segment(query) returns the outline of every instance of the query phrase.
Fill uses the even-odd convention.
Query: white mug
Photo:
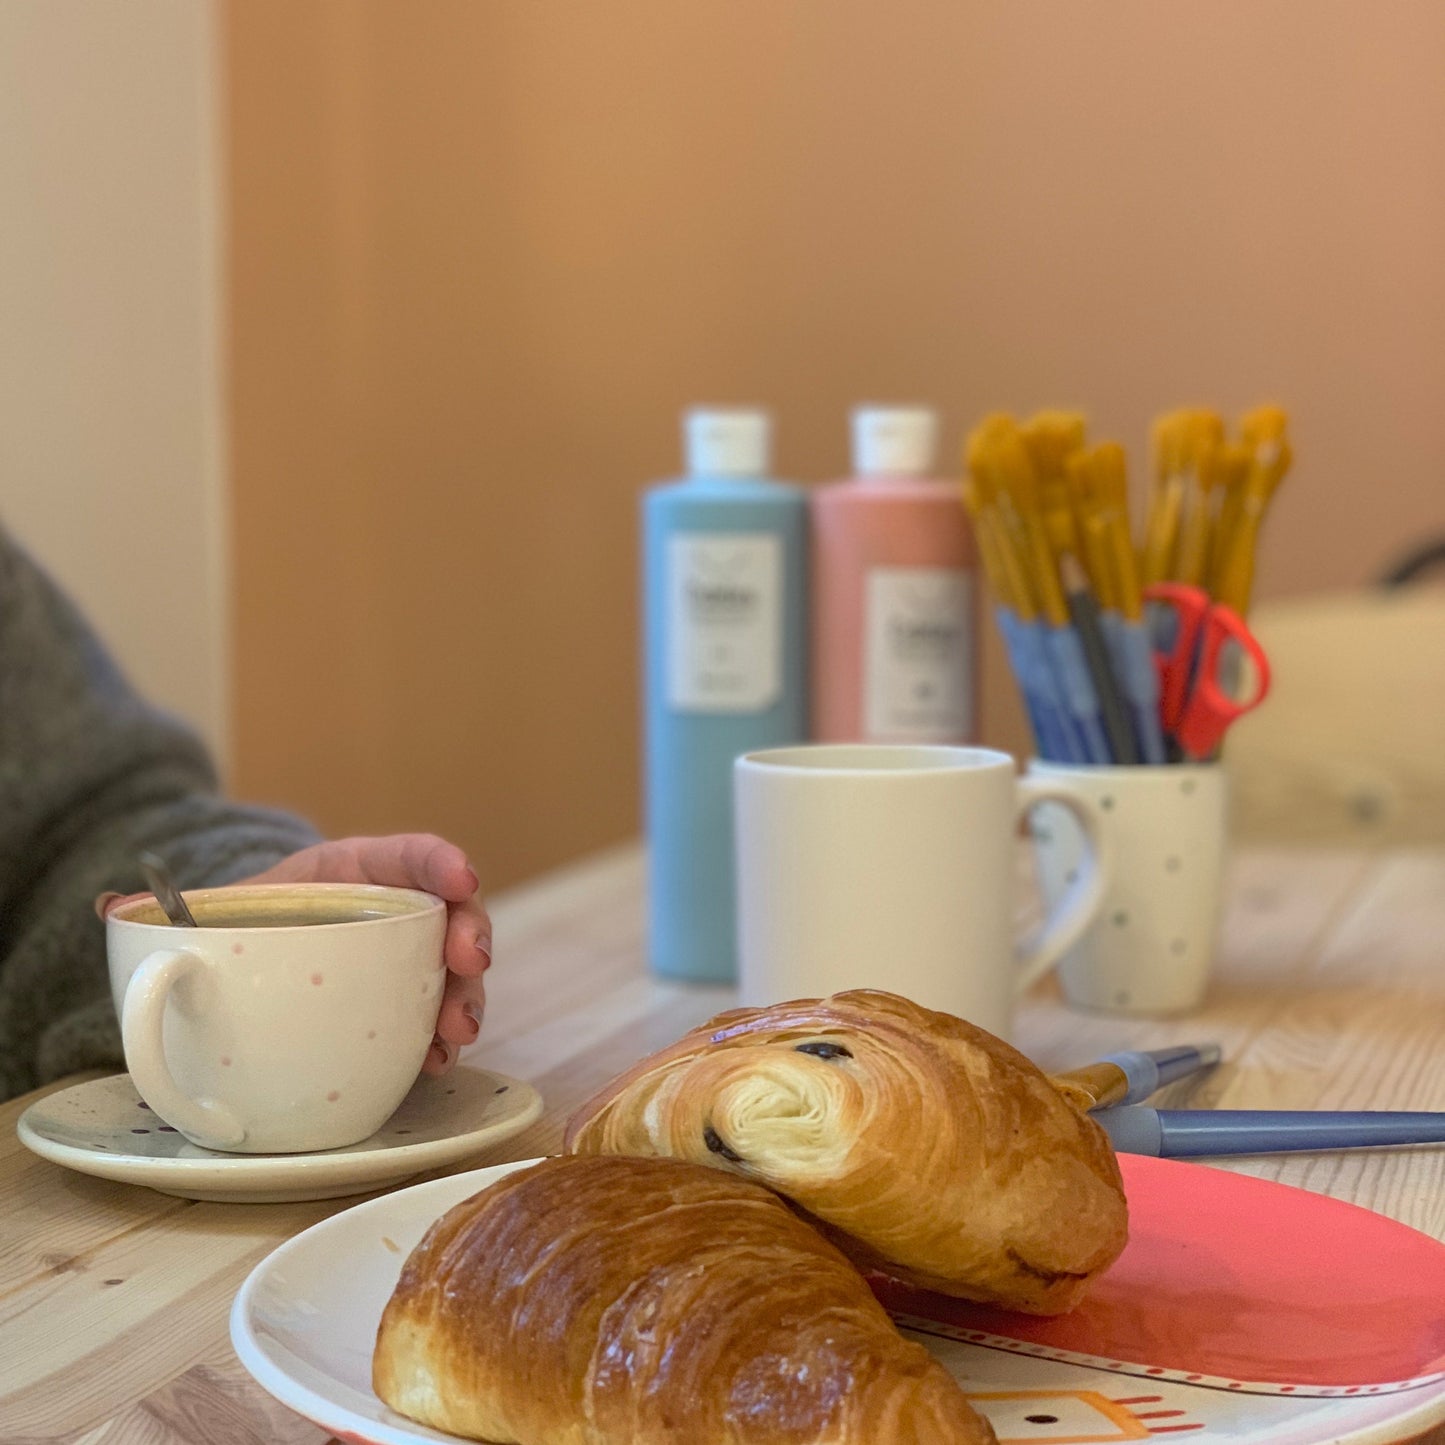
[[[110,977],[128,1068],[139,1094],[159,1117],[199,1146],[242,1153],[300,1152],[341,1147],[365,1139],[387,1120],[416,1080],[432,1039],[443,992],[446,904],[432,895],[405,889],[349,884],[270,884],[186,891],[185,898],[200,927],[173,927],[152,898],[138,899],[112,909],[106,921]]]
[[[758,1005],[864,987],[889,990],[1009,1038],[1017,994],[1048,970],[1091,924],[1102,898],[1110,869],[1095,807],[1067,784],[1020,779],[1007,754],[984,749],[937,746],[819,745],[744,754],[734,764],[741,994],[744,1004]],[[1091,842],[1091,853],[1066,897],[1032,938],[1014,942],[1019,815],[1047,799],[1070,809]]]
[[[1028,775],[1039,782],[1065,784],[1090,796],[1101,811],[1116,865],[1099,918],[1059,964],[1059,979],[1067,1000],[1078,1007],[1121,1014],[1164,1015],[1184,1013],[1202,1003],[1212,966],[1221,911],[1226,828],[1226,774],[1219,764],[1156,766],[1078,766],[1033,762]],[[1082,866],[1083,839],[1071,815],[1049,805],[1031,816],[1031,825],[1045,900],[1058,899],[1074,885],[1076,871]]]

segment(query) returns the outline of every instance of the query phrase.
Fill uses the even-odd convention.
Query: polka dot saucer
[[[170,1195],[209,1202],[272,1203],[332,1198],[390,1187],[422,1171],[457,1162],[520,1132],[541,1116],[542,1099],[535,1089],[522,1081],[462,1065],[443,1078],[421,1077],[390,1119],[372,1137],[345,1148],[302,1154],[272,1155],[225,1154],[195,1146],[149,1111],[126,1074],[88,1081],[40,1099],[22,1114],[16,1126],[19,1140],[40,1157],[89,1175],[145,1186]]]

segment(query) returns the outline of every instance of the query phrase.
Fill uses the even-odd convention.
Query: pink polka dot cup
[[[199,927],[175,928],[152,898],[139,899],[112,910],[106,921],[109,973],[128,1069],[139,1093],[156,1114],[198,1146],[238,1153],[291,1153],[339,1148],[369,1137],[395,1111],[417,1077],[433,1036],[444,985],[445,902],[427,893],[358,884],[269,884],[187,891],[185,897]]]

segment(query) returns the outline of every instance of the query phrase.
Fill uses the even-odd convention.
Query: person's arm
[[[140,850],[151,849],[165,859],[182,887],[232,882],[261,872],[318,840],[312,827],[286,813],[224,801],[203,745],[185,725],[139,699],[78,613],[43,572],[0,529],[0,1100],[78,1068],[121,1063],[119,1033],[109,995],[102,925],[92,905],[97,895],[110,890],[128,893],[145,887],[134,860]]]

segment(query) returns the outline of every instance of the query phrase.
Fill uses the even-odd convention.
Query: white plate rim
[[[542,1096],[530,1083],[469,1064],[466,1071],[506,1086],[515,1107],[505,1118],[441,1139],[356,1153],[326,1151],[285,1155],[217,1155],[213,1157],[169,1159],[133,1154],[106,1154],[59,1142],[37,1131],[31,1119],[32,1112],[72,1091],[112,1082],[116,1075],[85,1081],[37,1101],[21,1114],[15,1126],[19,1141],[39,1157],[77,1172],[113,1181],[161,1187],[186,1183],[195,1188],[208,1179],[216,1189],[256,1190],[271,1187],[306,1187],[317,1174],[339,1182],[356,1183],[403,1178],[453,1161],[509,1137],[536,1122],[543,1110]]]
[[[459,1445],[478,1445],[471,1440],[434,1431],[411,1420],[399,1428],[361,1415],[329,1399],[291,1377],[270,1359],[252,1327],[251,1302],[270,1268],[282,1267],[292,1252],[308,1246],[309,1239],[344,1214],[353,1218],[388,1209],[403,1196],[420,1196],[424,1191],[446,1195],[466,1187],[457,1197],[458,1201],[511,1173],[542,1162],[539,1157],[485,1167],[413,1185],[355,1205],[312,1225],[273,1250],[251,1270],[237,1293],[229,1315],[229,1333],[236,1356],[259,1385],[280,1402],[335,1435],[343,1431],[379,1445],[416,1445],[420,1442],[455,1441]]]
[[[230,1313],[229,1330],[236,1356],[258,1384],[282,1404],[334,1434],[345,1433],[373,1445],[477,1445],[463,1437],[436,1431],[397,1415],[398,1425],[363,1416],[294,1379],[270,1359],[252,1327],[251,1312],[253,1297],[271,1268],[284,1265],[291,1252],[308,1247],[310,1237],[327,1229],[343,1216],[352,1217],[394,1208],[398,1200],[410,1196],[421,1202],[425,1192],[451,1196],[453,1203],[515,1171],[540,1163],[540,1159],[525,1159],[425,1181],[340,1210],[278,1246],[252,1269],[237,1294]],[[1370,1402],[1409,1404],[1400,1413],[1336,1434],[1323,1421],[1319,1437],[1309,1436],[1309,1445],[1403,1445],[1445,1420],[1445,1383],[1418,1387],[1425,1398],[1415,1399],[1415,1389],[1380,1396],[1320,1399],[1320,1403],[1343,1407]],[[1213,1394],[1222,1393],[1209,1386],[1180,1384],[1179,1388]],[[1238,1435],[1238,1445],[1247,1445],[1252,1436]],[[378,1408],[390,1410],[378,1399]]]

